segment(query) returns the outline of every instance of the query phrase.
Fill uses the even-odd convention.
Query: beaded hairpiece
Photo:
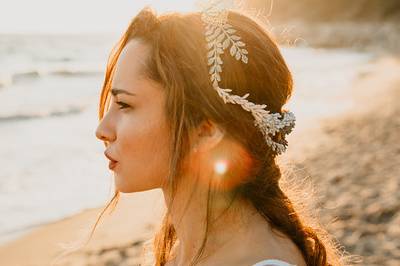
[[[270,111],[263,109],[267,107],[265,104],[259,105],[245,99],[250,95],[248,93],[243,96],[231,94],[232,89],[222,88],[218,85],[221,80],[220,74],[222,71],[222,60],[220,56],[229,47],[230,55],[236,59],[241,61],[246,64],[248,63],[248,52],[245,47],[246,45],[237,34],[233,26],[227,23],[228,19],[228,8],[233,7],[235,1],[231,0],[220,1],[216,0],[212,0],[199,3],[202,10],[201,17],[205,25],[205,35],[207,43],[209,72],[211,81],[214,88],[225,103],[239,104],[245,110],[251,113],[255,119],[254,124],[260,129],[264,136],[267,144],[278,154],[282,153],[286,150],[287,142],[284,138],[281,142],[274,142],[271,137],[280,131],[285,134],[289,134],[292,130],[295,124],[295,117],[293,113],[286,111],[282,114],[278,113],[270,113]]]

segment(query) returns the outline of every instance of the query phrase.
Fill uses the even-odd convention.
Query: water
[[[95,129],[97,125],[97,108],[99,91],[101,86],[108,53],[116,39],[109,36],[70,36],[0,36],[0,74],[2,78],[0,92],[0,165],[0,241],[5,241],[34,226],[70,215],[84,209],[101,205],[107,200],[111,192],[112,180],[103,155],[104,147],[95,137]]]
[[[0,224],[0,242],[7,241],[36,226],[68,216],[87,208],[103,206],[112,194],[112,177],[108,170],[106,160],[103,155],[104,147],[95,137],[95,130],[98,122],[97,117],[98,98],[108,54],[118,36],[104,35],[81,36],[77,35],[18,35],[0,35]],[[306,48],[284,48],[282,51],[293,73],[296,86],[292,100],[286,107],[294,112],[301,124],[327,114],[344,111],[351,107],[351,100],[345,96],[351,82],[370,58],[370,55],[344,51],[331,51]]]

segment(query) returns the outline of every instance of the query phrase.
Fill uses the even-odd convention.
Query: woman
[[[280,186],[281,172],[275,157],[286,149],[285,137],[294,125],[294,116],[281,108],[290,97],[292,90],[292,76],[277,46],[260,23],[249,17],[234,11],[205,10],[201,13],[157,15],[146,7],[132,21],[110,56],[100,101],[100,123],[95,134],[107,147],[105,154],[110,161],[110,169],[114,171],[116,191],[111,203],[117,203],[119,192],[129,193],[162,188],[167,209],[160,228],[154,238],[153,249],[155,265],[173,266],[178,265],[342,265],[341,258],[330,237],[324,230],[306,224]],[[275,124],[256,124],[260,113],[271,119],[277,113]],[[219,39],[218,26],[228,32]],[[280,129],[270,135],[273,125]],[[237,55],[239,47],[242,54]]]

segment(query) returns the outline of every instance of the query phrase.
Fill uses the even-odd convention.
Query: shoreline
[[[294,105],[290,106],[290,101],[287,107],[295,112],[298,118],[300,123],[297,123],[297,131],[302,126],[306,125],[304,118],[310,120],[310,112],[314,112],[311,120],[315,119],[315,113],[318,117],[322,113],[335,113],[347,105],[343,104],[339,108],[335,107],[337,100],[330,100],[345,90],[343,85],[347,85],[357,74],[365,63],[371,60],[370,54],[366,53],[358,53],[342,50],[313,49],[311,48],[282,48],[282,53],[287,58],[289,65],[293,67],[292,69],[295,76],[295,83],[298,84],[297,88],[299,93],[295,92],[291,101]],[[310,69],[304,73],[303,69],[316,68],[309,63],[297,63],[298,59],[302,61],[311,57],[315,57],[319,58],[313,65],[319,65],[324,69],[333,68],[342,69],[327,77],[327,82],[335,85],[329,88],[329,92],[320,93],[319,90],[320,85],[315,86],[306,80],[312,77],[312,73]],[[66,216],[60,215],[57,216],[58,210],[53,213],[50,208],[48,212],[35,216],[38,217],[42,216],[42,225],[56,221],[59,218],[67,217],[72,215],[79,214],[79,211],[65,212]],[[307,99],[316,93],[322,98],[329,98],[329,107],[325,109],[327,112],[320,108],[321,104],[316,101],[313,103]],[[12,236],[22,235],[27,232],[31,231],[35,227],[31,227],[8,235],[4,237],[9,238],[8,242],[16,238]],[[9,220],[5,224],[9,226],[3,228],[4,233],[8,227],[10,229],[17,228],[22,228],[22,226],[18,227],[19,223],[13,223],[10,215]],[[89,111],[84,114],[79,120],[84,121],[95,115],[95,106],[92,106],[90,112],[93,113],[89,117]],[[103,202],[106,202],[106,196],[95,205],[91,204],[94,208]],[[325,72],[314,69],[321,75],[325,75]],[[75,206],[77,202],[69,202],[69,206]],[[24,219],[20,222],[28,223],[29,219]],[[66,122],[62,120],[58,120],[58,124]],[[73,117],[70,117],[71,121],[66,121],[68,123],[73,122]],[[86,184],[90,186],[91,182],[86,180]],[[70,207],[70,209],[78,209],[75,207]],[[87,208],[87,203],[82,209]],[[34,213],[32,208],[29,213]],[[326,93],[333,97],[327,97]],[[92,149],[90,146],[86,149]],[[1,241],[2,244],[7,241]],[[28,126],[25,130],[29,130]],[[310,127],[307,124],[306,128]]]
[[[140,252],[144,241],[149,238],[157,225],[153,221],[159,221],[162,210],[162,193],[158,190],[122,196],[115,212],[111,215],[105,214],[89,245],[66,260],[60,265],[104,265],[108,261],[125,265],[138,265]],[[332,152],[329,142],[333,138],[344,136],[345,132],[340,130],[349,118],[352,123],[364,120],[366,115],[374,111],[376,107],[386,104],[391,104],[396,92],[400,86],[400,77],[393,74],[400,73],[400,61],[389,54],[384,56],[379,53],[368,71],[362,74],[350,85],[351,91],[349,97],[354,97],[355,101],[354,110],[348,113],[321,119],[320,124],[312,132],[315,142],[305,143],[298,141],[311,132],[305,131],[290,137],[289,142],[292,146],[288,157],[300,165],[306,165],[312,176],[319,176],[326,175],[324,166],[326,162],[321,159],[316,167],[312,168],[312,161],[317,161],[320,156],[327,156],[328,152]],[[59,253],[60,249],[59,244],[73,241],[78,239],[90,229],[103,207],[87,209],[75,214],[33,229],[14,240],[0,244],[0,257],[2,262],[9,266],[16,265],[26,266],[41,265],[48,265],[49,261]],[[364,252],[371,248],[367,242],[362,242],[362,247],[358,247],[354,239],[368,233],[353,231],[357,236],[346,230],[343,222],[337,222],[328,229],[333,231],[352,252]],[[382,253],[367,259],[368,265],[379,262],[388,265],[382,258],[385,248]],[[333,178],[327,181],[315,180],[322,188],[331,185],[338,177],[332,174]],[[381,225],[373,229],[362,229],[368,232],[385,232]],[[391,226],[389,233],[400,238],[400,232]],[[341,200],[345,207],[351,199],[347,194],[345,198]],[[381,205],[377,205],[374,210],[370,210],[371,215],[380,211]],[[349,210],[347,207],[343,209],[345,213],[335,213],[344,218]],[[379,97],[383,97],[375,103],[367,100]],[[393,252],[393,261],[400,257],[398,253]],[[140,209],[141,213],[130,213],[129,210]],[[400,219],[399,215],[393,218],[393,223]],[[330,158],[334,163],[338,158],[330,156]],[[400,243],[392,240],[390,244],[395,245]],[[149,202],[152,207],[144,209],[142,205],[149,206]],[[372,106],[364,106],[365,100]],[[368,242],[374,240],[367,237]],[[21,259],[21,251],[25,253]],[[392,112],[399,114],[397,109]],[[363,225],[358,224],[361,229]],[[365,90],[369,91],[365,95]],[[349,155],[352,150],[348,150]],[[334,198],[334,194],[329,196]],[[118,227],[114,225],[118,222]],[[396,212],[391,214],[395,216]]]
[[[62,246],[79,245],[82,241],[86,240],[100,213],[105,205],[98,208],[87,209],[79,213],[59,220],[34,229],[25,235],[6,243],[0,244],[0,255],[1,261],[7,265],[23,265],[36,266],[50,265],[51,261],[61,254],[62,250]],[[117,246],[125,246],[130,244],[133,239],[146,239],[150,237],[153,230],[159,220],[164,207],[162,192],[158,189],[144,192],[140,192],[133,194],[122,194],[117,206],[114,211],[110,212],[111,209],[104,214],[94,233],[93,237],[85,247],[80,251],[89,254],[111,249]],[[140,213],[134,213],[127,211],[128,209],[135,210],[140,210]],[[150,208],[140,208],[144,205]],[[21,258],[21,251],[25,253]],[[76,254],[71,254],[72,259]],[[63,263],[68,263],[69,258]],[[79,257],[82,253],[76,253]]]

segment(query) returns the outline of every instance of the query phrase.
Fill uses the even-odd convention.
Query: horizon
[[[152,7],[157,13],[176,11],[186,12],[195,10],[195,0],[188,0],[184,2],[175,0],[168,1],[152,0],[144,0],[139,3],[132,0],[122,0],[111,3],[104,0],[96,1],[92,0],[80,1],[76,0],[64,1],[38,0],[34,2],[29,2],[22,0],[2,0],[3,7],[0,11],[0,34],[6,35],[7,34],[46,34],[111,34],[120,32],[124,30],[130,21],[143,7],[148,6]],[[109,15],[112,8],[114,16]],[[96,11],[91,11],[95,5]],[[19,8],[24,5],[23,9]]]

